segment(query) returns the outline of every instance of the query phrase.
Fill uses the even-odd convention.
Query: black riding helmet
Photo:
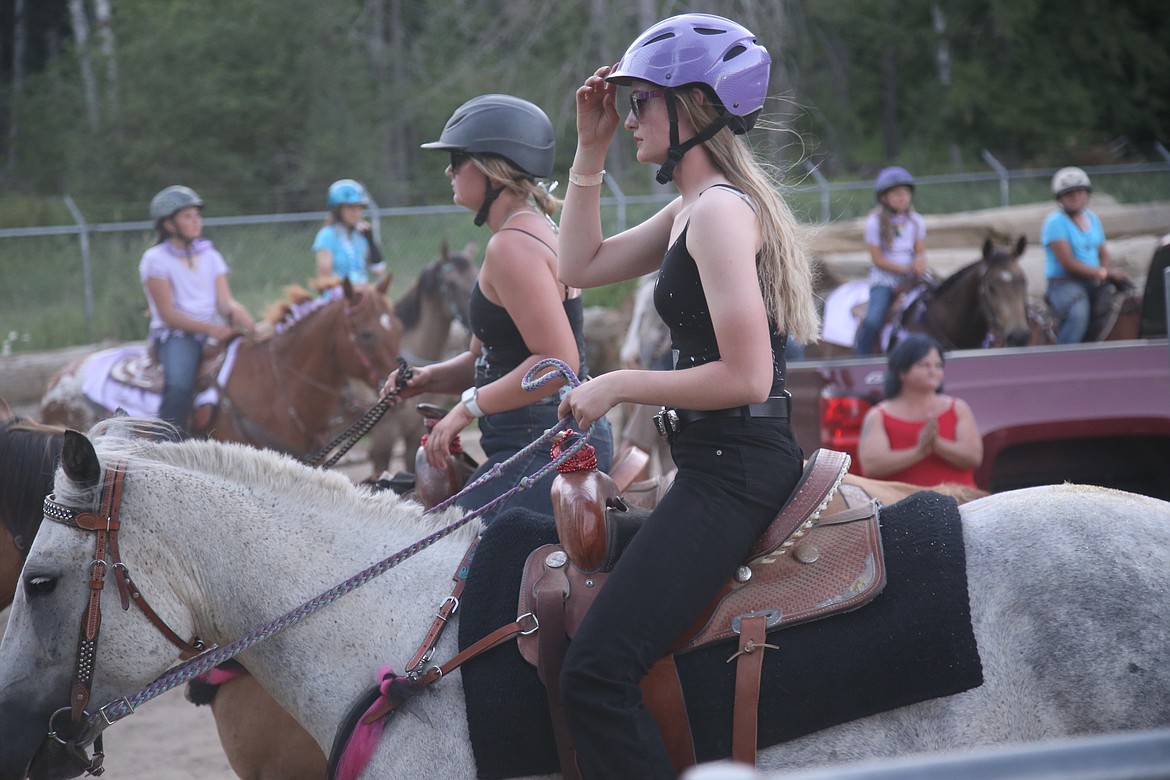
[[[493,154],[502,157],[533,180],[551,175],[555,153],[555,141],[550,120],[540,108],[527,100],[504,94],[486,94],[471,99],[458,108],[446,123],[438,140],[422,144],[420,148],[473,154]],[[503,189],[492,187],[489,179],[486,189],[484,202],[476,216],[475,225],[483,225],[492,203]]]

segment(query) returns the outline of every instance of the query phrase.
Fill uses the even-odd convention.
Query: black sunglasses
[[[461,151],[450,151],[450,166],[452,173],[456,173],[465,161],[467,161],[471,156],[469,153]]]
[[[661,97],[665,94],[663,90],[650,90],[648,91],[632,91],[630,94],[630,107],[635,119],[640,121],[642,113],[643,104],[648,100],[654,98]]]

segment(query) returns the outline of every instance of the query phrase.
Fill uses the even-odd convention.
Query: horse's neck
[[[402,338],[402,345],[405,350],[416,356],[436,361],[441,358],[449,336],[450,328],[453,317],[440,297],[434,300],[426,299],[421,300],[419,318],[415,327],[404,332]]]
[[[273,696],[327,748],[335,728],[354,697],[374,683],[378,669],[387,664],[399,673],[422,640],[442,599],[449,593],[452,577],[465,551],[460,540],[445,539],[247,651],[241,659]],[[231,517],[231,528],[222,528],[213,546],[192,536],[189,565],[200,577],[197,629],[207,638],[223,645],[275,619],[429,533],[421,522],[416,533],[381,540],[368,524],[352,520],[358,506],[340,506],[328,513],[310,507],[299,515],[267,509],[264,497],[242,502],[232,495],[206,500],[208,517]],[[403,511],[417,513],[422,510],[408,504]]]
[[[319,316],[311,322],[299,323],[271,340],[261,343],[251,342],[241,345],[236,364],[228,383],[227,392],[233,403],[249,417],[280,435],[283,431],[288,438],[312,437],[324,432],[339,399],[346,377],[338,360],[330,332],[343,326],[332,317]]]
[[[988,324],[979,300],[979,275],[970,269],[965,277],[941,290],[936,290],[925,306],[930,326],[957,347],[963,348],[979,346],[987,333]]]

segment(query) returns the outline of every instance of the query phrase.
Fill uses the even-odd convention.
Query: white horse
[[[774,769],[1170,724],[1170,610],[1170,503],[1095,487],[1053,486],[996,495],[961,506],[973,624],[986,682],[968,692],[871,716],[761,751],[760,767]],[[225,644],[453,520],[451,513],[422,518],[419,505],[356,488],[341,475],[316,471],[278,455],[231,444],[200,442],[164,444],[126,438],[129,421],[115,418],[96,427],[89,438],[68,433],[55,487],[57,504],[88,511],[97,508],[103,470],[116,458],[126,461],[119,547],[142,596],[179,636]],[[327,751],[344,712],[385,663],[400,668],[416,649],[450,587],[452,574],[478,530],[474,521],[323,610],[240,655],[249,670]],[[30,552],[0,656],[0,780],[24,779],[54,711],[67,706],[76,657],[80,614],[87,597],[95,535],[57,522],[45,522]],[[457,672],[409,702],[387,728],[365,777],[474,777],[461,680]],[[89,711],[140,690],[174,663],[178,652],[138,610],[123,612],[112,581],[100,596],[103,612]],[[34,764],[33,778],[77,776],[80,770],[43,757]],[[456,654],[456,629],[446,631],[434,657],[440,663]]]

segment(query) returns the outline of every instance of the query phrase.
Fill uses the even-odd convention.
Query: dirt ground
[[[219,742],[210,708],[196,707],[185,700],[181,686],[146,704],[138,711],[109,729],[104,736],[106,756],[104,777],[113,780],[235,780]],[[7,625],[9,609],[0,613],[0,632]]]

